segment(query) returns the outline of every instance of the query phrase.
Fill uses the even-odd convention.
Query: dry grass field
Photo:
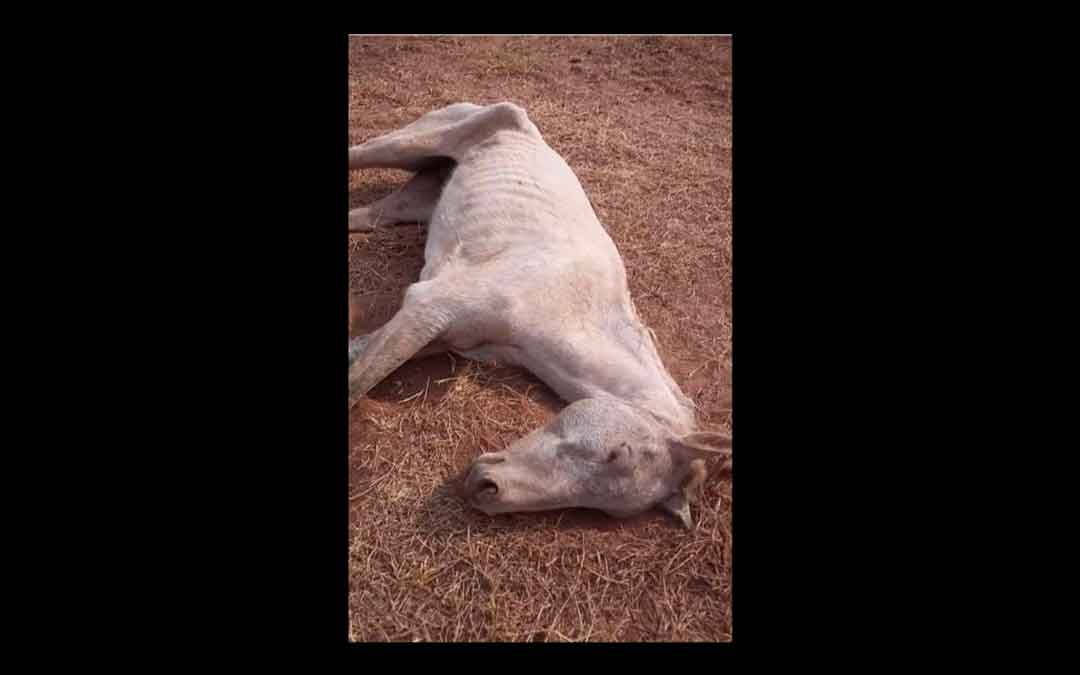
[[[350,638],[357,641],[721,641],[731,640],[731,477],[710,472],[701,501],[692,508],[697,527],[689,532],[659,510],[623,521],[583,509],[490,517],[468,508],[458,494],[461,477],[473,458],[484,451],[500,449],[555,415],[563,404],[529,373],[441,355],[404,365],[350,410]],[[701,426],[731,430],[731,42],[722,37],[352,37],[350,47],[350,144],[405,126],[428,111],[459,101],[487,104],[507,100],[524,107],[547,141],[573,168],[625,260],[631,292],[642,319],[655,331],[662,357],[677,382],[698,407]],[[350,236],[350,291],[360,312],[358,331],[370,331],[390,318],[423,265],[424,225],[406,224]],[[407,172],[367,169],[350,175],[350,208],[378,199],[405,182]]]

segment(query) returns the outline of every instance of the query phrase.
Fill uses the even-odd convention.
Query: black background
[[[47,306],[60,325],[59,388],[48,433],[57,432],[47,456],[66,483],[47,537],[78,559],[76,569],[61,561],[51,585],[59,596],[46,610],[79,633],[106,613],[122,619],[110,639],[277,646],[308,643],[347,648],[347,400],[346,371],[348,38],[345,32],[154,32],[120,41],[89,35],[45,79],[59,107],[50,134],[64,153],[53,174],[67,205],[49,244],[63,259],[46,273],[59,283]],[[927,431],[948,413],[930,412],[930,401],[949,397],[948,385],[927,374],[928,357],[951,344],[936,326],[949,310],[919,300],[930,266],[948,249],[942,231],[914,197],[929,192],[927,157],[910,154],[926,89],[905,88],[910,56],[898,64],[882,37],[849,37],[843,44],[820,34],[769,36],[736,33],[733,39],[734,171],[734,416],[735,438],[734,646],[917,638],[930,622],[949,623],[949,610],[931,610],[915,601],[927,565],[941,563],[941,538],[911,520],[936,483],[937,448],[951,439]]]

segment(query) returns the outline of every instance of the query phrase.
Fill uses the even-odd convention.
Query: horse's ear
[[[670,442],[671,451],[678,456],[688,461],[696,459],[706,459],[712,457],[723,457],[725,463],[729,463],[731,458],[732,446],[731,436],[723,432],[711,431],[700,431],[685,435]]]
[[[693,525],[689,505],[697,500],[702,490],[706,473],[705,459],[712,457],[721,459],[719,470],[730,469],[732,454],[732,440],[730,434],[714,431],[701,431],[688,434],[670,441],[669,447],[672,454],[684,467],[689,464],[689,470],[679,489],[658,505],[661,509],[678,517],[687,529],[692,529]]]
[[[687,529],[694,529],[689,505],[699,499],[702,491],[706,474],[705,462],[699,458],[690,462],[690,470],[681,487],[657,506],[663,510],[677,517]]]
[[[693,529],[693,522],[689,506],[689,501],[682,490],[678,490],[658,505],[660,509],[677,517],[682,523],[686,529]]]

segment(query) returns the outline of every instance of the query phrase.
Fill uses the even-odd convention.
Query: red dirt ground
[[[575,510],[490,517],[469,509],[457,494],[462,473],[478,453],[503,447],[557,413],[563,403],[529,373],[439,356],[404,365],[350,411],[350,639],[358,641],[721,641],[731,640],[731,476],[710,474],[701,501],[692,508],[697,528],[689,532],[660,511],[619,522],[599,512]],[[702,427],[731,430],[731,50],[729,38],[630,37],[458,38],[353,37],[350,46],[350,141],[352,145],[407,124],[430,110],[463,100],[483,105],[508,99],[524,107],[547,141],[574,169],[626,262],[631,292],[643,320],[655,331],[662,356],[676,381],[698,406]],[[423,265],[424,227],[413,223],[350,236],[350,291],[360,315],[356,331],[368,332],[390,318]],[[409,177],[402,171],[368,170],[350,175],[350,208],[391,193]]]

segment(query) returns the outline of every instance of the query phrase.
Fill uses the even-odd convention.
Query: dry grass
[[[727,476],[710,476],[694,513],[697,528],[689,533],[659,511],[623,521],[581,510],[488,517],[467,508],[457,493],[462,473],[479,452],[501,448],[556,414],[563,404],[529,373],[441,356],[404,365],[350,412],[350,636],[352,640],[504,641],[715,641],[731,639],[731,484]],[[730,41],[720,38],[372,38],[354,38],[350,50],[350,143],[396,128],[437,107],[462,100],[484,104],[506,99],[524,106],[547,140],[574,169],[624,257],[638,312],[655,332],[668,369],[698,407],[702,425],[730,429],[731,171]],[[360,331],[376,328],[396,311],[403,289],[417,278],[423,263],[424,227],[409,224],[350,238],[350,288],[361,312]],[[407,173],[388,170],[356,172],[350,177],[350,205],[361,205],[386,194],[405,181]]]

